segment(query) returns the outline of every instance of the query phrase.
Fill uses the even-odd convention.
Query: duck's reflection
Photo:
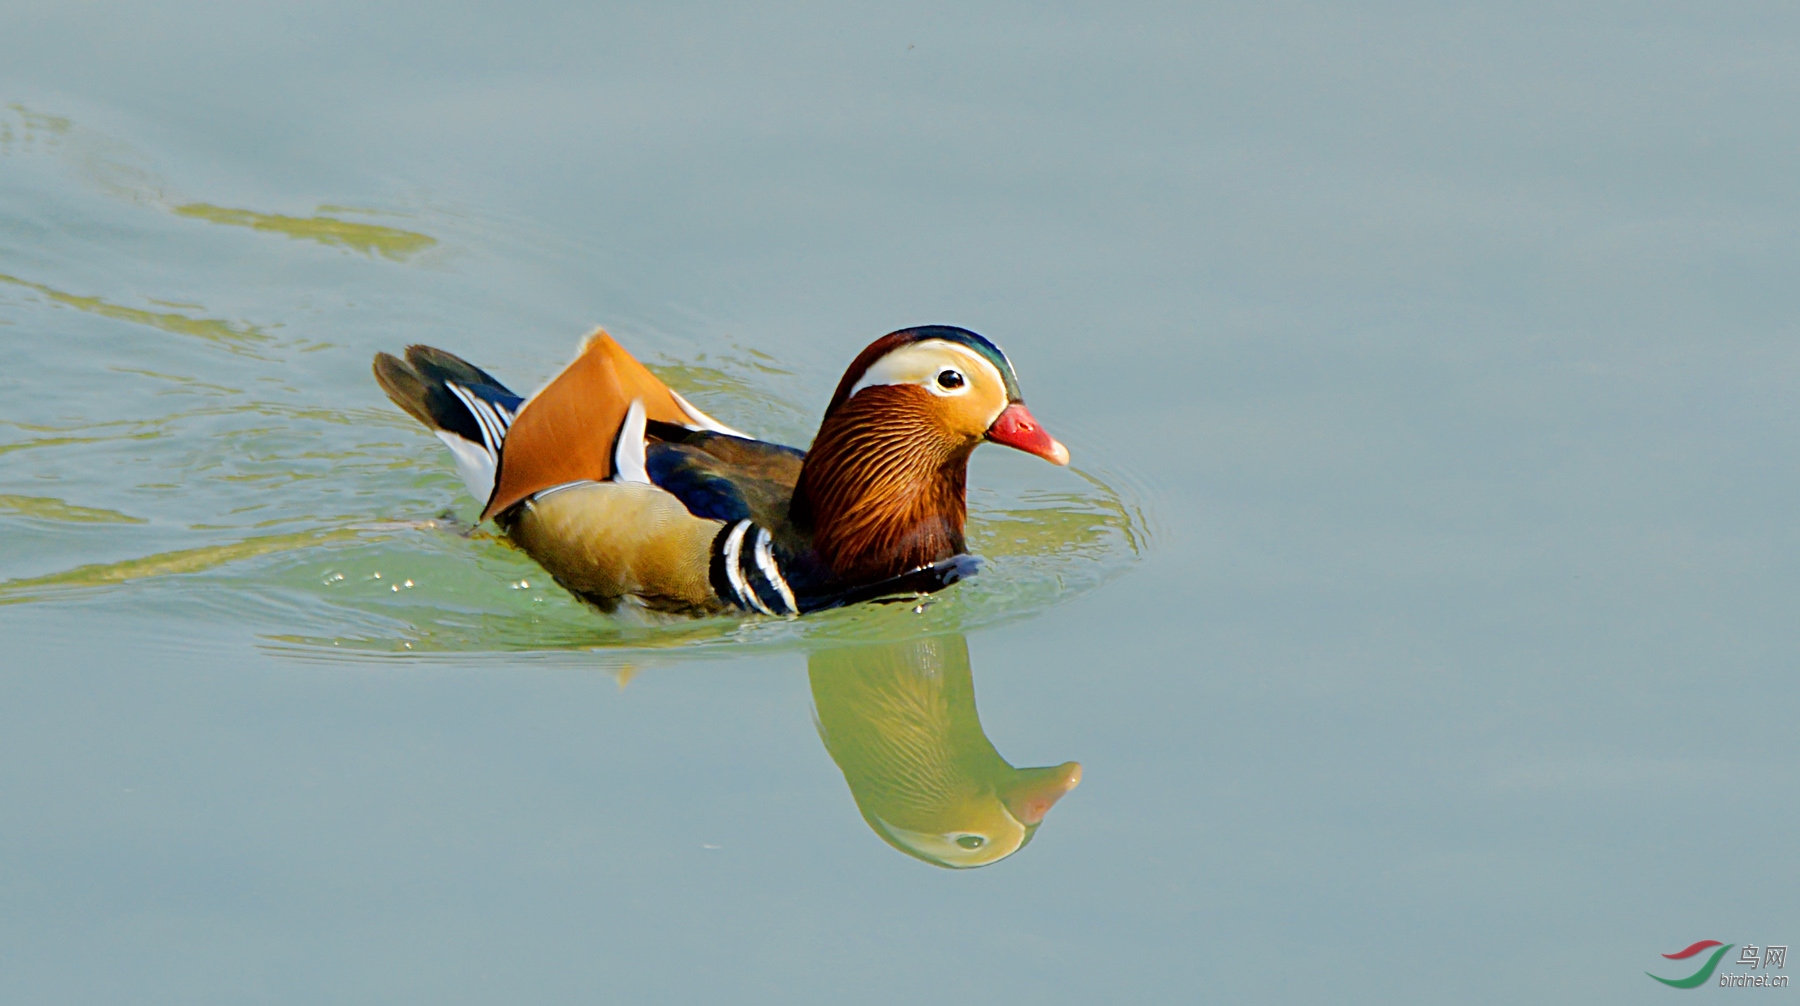
[[[1055,767],[1015,769],[1002,758],[984,734],[977,716],[966,640],[958,634],[904,642],[815,651],[808,662],[818,730],[830,754],[843,773],[857,805],[870,827],[893,847],[927,862],[956,869],[985,866],[1014,854],[1031,840],[1051,806],[1080,781],[1081,765],[1071,761]]]

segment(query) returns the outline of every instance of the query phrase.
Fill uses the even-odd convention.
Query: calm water
[[[686,8],[647,13],[544,4],[491,13],[429,5],[83,5],[11,2],[0,9],[0,1000],[11,1002],[1351,1002],[1640,1002],[1696,963],[1660,957],[1701,939],[1761,945],[1799,941],[1800,406],[1800,19],[1784,6],[1450,9],[1439,6],[1225,10]],[[1007,346],[1035,414],[1073,450],[1071,470],[989,447],[973,463],[971,540],[987,569],[924,606],[872,606],[796,622],[612,620],[581,608],[505,545],[457,524],[474,513],[437,442],[386,402],[367,372],[374,351],[429,341],[532,388],[601,323],[710,413],[774,439],[803,445],[845,363],[877,334],[926,321],[968,325]],[[1082,781],[1031,828],[999,812],[1074,780]]]

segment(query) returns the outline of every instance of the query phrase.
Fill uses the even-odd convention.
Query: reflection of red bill
[[[1668,959],[1686,959],[1708,948],[1722,945],[1721,941],[1711,940],[1703,940],[1694,943],[1683,950],[1676,953],[1661,955]]]
[[[1016,782],[1002,794],[1003,801],[1014,818],[1022,824],[1035,825],[1041,822],[1051,806],[1080,782],[1082,770],[1078,763],[1068,762],[1058,766],[1022,769],[1018,772]]]

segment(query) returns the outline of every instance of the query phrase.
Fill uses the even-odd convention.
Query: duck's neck
[[[974,444],[959,442],[932,417],[926,393],[909,386],[868,388],[827,416],[808,454],[790,508],[790,519],[798,530],[811,533],[813,549],[836,579],[859,583],[888,578],[960,554],[965,550],[966,468]]]

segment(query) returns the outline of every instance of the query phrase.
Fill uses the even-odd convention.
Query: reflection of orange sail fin
[[[632,401],[642,400],[647,419],[691,427],[711,422],[689,411],[668,387],[602,330],[596,330],[585,342],[577,358],[524,404],[505,435],[493,492],[481,516],[485,520],[543,489],[571,482],[608,479],[612,473],[615,441]]]

